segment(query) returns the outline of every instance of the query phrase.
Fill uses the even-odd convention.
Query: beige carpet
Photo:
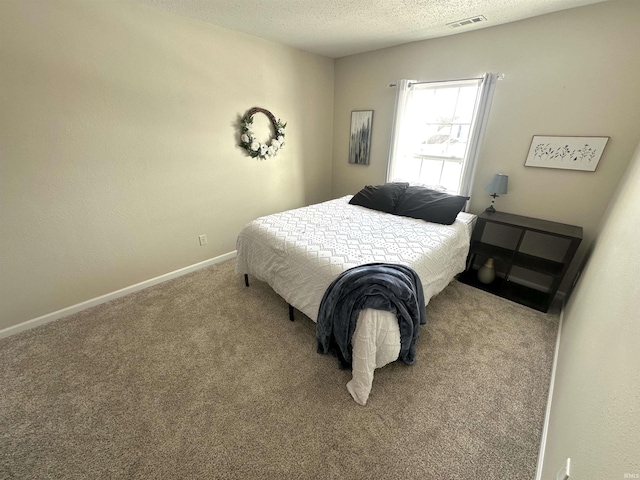
[[[558,313],[545,315],[454,281],[428,307],[429,323],[421,330],[415,366],[395,363],[377,371],[367,407],[356,405],[345,388],[351,373],[339,370],[335,358],[315,353],[314,323],[296,311],[296,323],[289,322],[287,304],[264,284],[254,280],[248,289],[234,272],[231,260],[0,341],[0,478],[74,478],[399,479],[521,479],[534,478],[557,325]]]

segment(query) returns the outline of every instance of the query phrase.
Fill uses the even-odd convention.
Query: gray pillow
[[[371,185],[366,186],[355,195],[352,198],[349,202],[350,204],[357,205],[376,210],[382,211],[388,213],[394,213],[395,208],[398,200],[409,185],[408,183],[401,183],[388,183],[380,185],[371,186]]]
[[[393,213],[397,215],[420,219],[431,222],[448,225],[452,224],[455,220],[458,214],[464,207],[469,197],[448,194],[422,187],[415,186],[411,186],[406,188],[397,203]]]

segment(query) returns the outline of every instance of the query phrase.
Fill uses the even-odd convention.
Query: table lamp
[[[484,190],[492,195],[489,196],[493,197],[491,204],[485,211],[488,212],[496,212],[494,205],[495,199],[497,196],[507,194],[508,176],[504,174],[495,174],[493,178]]]

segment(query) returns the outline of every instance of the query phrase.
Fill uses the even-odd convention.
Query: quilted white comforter
[[[354,266],[375,262],[398,263],[414,268],[423,283],[425,303],[447,286],[456,274],[464,270],[475,216],[461,211],[453,225],[442,225],[389,214],[349,204],[350,195],[334,200],[259,218],[251,222],[243,229],[238,238],[236,272],[240,274],[248,274],[268,283],[283,299],[316,322],[320,303],[326,289],[339,274]],[[378,343],[375,329],[360,329],[360,337],[357,329],[352,342],[354,347],[354,382],[356,378],[355,358],[359,356],[358,345]],[[373,369],[383,366],[374,357],[364,361],[371,369],[371,380]],[[350,393],[358,403],[365,404],[369,391],[359,399],[349,388]],[[392,353],[377,352],[378,359],[387,359]],[[399,352],[399,332],[397,333],[397,347]],[[384,345],[391,345],[387,337]]]

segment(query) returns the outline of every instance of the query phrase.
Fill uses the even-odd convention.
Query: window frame
[[[501,75],[486,72],[482,77],[436,82],[420,82],[408,80],[402,80],[397,83],[396,107],[394,116],[387,169],[387,181],[408,181],[412,183],[417,183],[426,161],[440,161],[440,175],[438,180],[441,184],[446,163],[461,163],[460,173],[458,177],[457,190],[449,192],[470,197],[472,184],[482,139],[487,124],[490,106],[496,81]],[[406,126],[408,118],[407,108],[415,89],[430,89],[460,88],[466,86],[477,86],[473,111],[470,123],[464,122],[454,122],[455,118],[446,123],[437,123],[429,122],[424,125],[447,125],[450,129],[457,125],[469,126],[469,133],[464,154],[460,157],[415,152],[417,151],[409,147],[410,143],[406,141],[406,136],[411,133]],[[415,159],[421,163],[418,172],[418,178],[400,178],[394,174],[401,162],[405,162],[410,159]],[[454,114],[460,98],[460,89],[453,110]]]

